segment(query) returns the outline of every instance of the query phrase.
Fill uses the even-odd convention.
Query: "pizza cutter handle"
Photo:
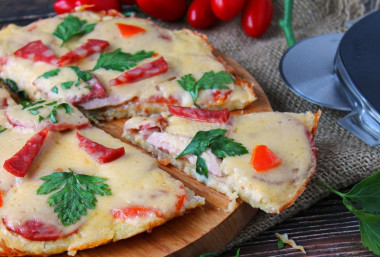
[[[362,109],[356,109],[342,119],[338,121],[338,123],[356,136],[367,144],[371,146],[380,146],[380,125],[376,118],[372,116],[369,112],[367,112]]]

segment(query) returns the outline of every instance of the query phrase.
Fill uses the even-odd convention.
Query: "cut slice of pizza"
[[[233,70],[221,59],[213,55],[213,47],[207,42],[207,37],[185,29],[173,31],[160,27],[149,20],[131,17],[127,18],[119,14],[113,16],[96,14],[91,11],[60,15],[37,21],[25,27],[10,25],[0,31],[0,78],[14,80],[20,89],[27,92],[31,100],[45,99],[69,102],[82,107],[88,115],[97,120],[109,120],[137,115],[147,115],[167,110],[167,105],[175,105],[187,107],[198,106],[207,109],[242,109],[256,99],[253,89],[253,84],[242,79],[235,75]]]
[[[313,140],[317,127],[320,113],[314,114],[310,112],[301,114],[272,112],[254,113],[238,116],[230,116],[228,110],[205,110],[173,106],[169,106],[169,111],[174,115],[166,119],[159,115],[148,117],[135,117],[126,121],[123,135],[126,139],[139,146],[156,156],[163,165],[171,164],[209,186],[225,194],[233,200],[239,197],[253,206],[270,213],[278,213],[290,206],[303,191],[316,170],[317,158],[316,148]],[[233,201],[230,210],[234,208]]]
[[[40,100],[39,102],[27,102],[20,106],[13,106],[0,111],[0,140],[1,144],[0,157],[0,190],[1,194],[0,223],[0,256],[49,255],[68,251],[72,256],[78,250],[90,248],[113,241],[120,240],[151,229],[204,203],[204,199],[196,195],[179,181],[157,167],[155,160],[99,129],[89,126],[88,120],[73,106],[65,103]],[[82,126],[86,128],[71,130]],[[39,122],[39,116],[44,117]]]

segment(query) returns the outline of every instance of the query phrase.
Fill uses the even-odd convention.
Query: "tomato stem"
[[[294,34],[292,28],[292,22],[293,4],[294,0],[284,0],[284,16],[281,20],[280,18],[279,24],[284,33],[287,43],[288,47],[290,47],[294,45],[296,41],[295,40]]]

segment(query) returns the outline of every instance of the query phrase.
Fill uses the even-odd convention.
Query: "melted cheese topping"
[[[54,99],[64,99],[65,94],[77,94],[74,87],[68,91],[60,90],[57,95],[49,90],[55,85],[54,78],[49,78],[50,82],[44,82],[37,88],[31,85],[36,78],[45,72],[56,68],[50,64],[13,57],[13,53],[28,42],[41,39],[43,43],[49,47],[59,57],[81,45],[89,39],[99,39],[108,41],[110,45],[105,52],[110,52],[121,47],[123,52],[134,53],[141,50],[152,51],[165,58],[169,67],[167,72],[153,77],[132,83],[118,86],[109,86],[109,81],[119,76],[124,72],[101,69],[96,69],[94,73],[107,89],[109,96],[109,101],[100,101],[96,99],[84,104],[84,108],[98,108],[111,105],[119,105],[137,97],[143,102],[148,101],[153,97],[175,98],[181,106],[193,106],[193,100],[189,92],[185,91],[176,81],[183,76],[190,73],[198,80],[205,72],[212,70],[216,72],[225,70],[224,65],[214,57],[209,46],[202,38],[187,30],[171,31],[158,26],[149,20],[136,18],[127,18],[101,17],[89,12],[71,14],[86,20],[90,23],[97,23],[93,31],[82,36],[78,36],[61,46],[61,41],[52,35],[58,24],[68,15],[62,15],[36,22],[26,27],[18,27],[12,24],[0,32],[0,56],[7,56],[8,61],[2,68],[0,76],[4,78],[10,78],[16,81],[20,88],[26,90],[34,100],[41,97],[41,91],[48,93],[47,97]],[[245,83],[241,85],[231,84],[227,86],[233,91],[226,103],[215,103],[212,95],[215,90],[200,90],[198,103],[209,108],[227,108],[232,109],[243,108],[255,99],[249,85]],[[143,28],[147,31],[130,37],[123,37],[118,28],[117,23],[134,25]],[[87,70],[93,69],[99,57],[99,53],[96,53],[75,64],[82,69]],[[71,74],[61,74],[60,81],[71,81]],[[156,58],[149,58],[139,62],[137,66],[154,60]]]
[[[82,245],[95,244],[114,239],[126,238],[160,224],[169,219],[184,212],[185,208],[178,210],[177,204],[180,196],[185,193],[183,184],[158,168],[155,160],[132,147],[96,128],[80,129],[80,134],[98,143],[110,148],[124,147],[126,154],[117,160],[104,164],[99,164],[85,151],[80,147],[75,131],[60,133],[50,132],[40,152],[32,164],[26,176],[21,178],[16,178],[0,166],[0,188],[3,193],[3,206],[0,210],[0,217],[5,217],[9,226],[16,226],[28,220],[36,220],[56,226],[64,234],[76,233],[54,241],[42,243],[35,241],[30,241],[8,231],[1,222],[0,227],[0,237],[8,247],[17,248],[23,245],[23,250],[32,251],[36,254],[51,253],[52,249],[56,252],[67,250],[74,250]],[[53,207],[49,207],[47,201],[49,195],[37,195],[36,191],[43,182],[40,178],[55,171],[68,171],[68,167],[77,173],[100,177],[108,179],[103,183],[109,184],[113,194],[109,196],[103,196],[95,195],[98,201],[95,210],[88,209],[88,215],[81,217],[80,221],[71,226],[63,226],[57,217]],[[0,163],[3,163],[21,149],[28,139],[36,133],[36,131],[11,129],[0,114],[0,125],[9,127],[6,131],[0,134],[0,142],[8,148],[0,150]],[[119,218],[113,218],[112,210],[120,210],[131,207],[142,207],[157,210],[161,216],[157,216],[153,213],[147,216]],[[198,198],[193,197],[191,206],[187,203],[187,207],[194,207],[202,203],[204,199]]]

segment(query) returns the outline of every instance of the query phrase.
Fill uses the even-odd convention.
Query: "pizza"
[[[148,117],[134,117],[125,122],[123,136],[128,140],[141,147],[156,156],[162,164],[171,164],[198,180],[226,195],[232,200],[239,197],[254,207],[270,213],[278,213],[291,205],[303,191],[316,170],[317,161],[315,144],[313,140],[318,123],[320,113],[314,114],[310,112],[298,114],[292,113],[264,112],[230,116],[229,110],[204,110],[175,106],[169,106],[169,110],[172,116],[165,118],[160,115]],[[230,211],[234,209],[235,202],[231,201]]]
[[[228,196],[232,200],[228,211],[233,211],[239,197],[256,208],[272,213],[278,213],[291,205],[302,192],[316,170],[316,148],[313,140],[320,115],[309,112],[301,114],[269,112],[231,116],[229,111],[244,109],[256,100],[254,84],[241,78],[222,59],[215,56],[206,36],[185,29],[174,31],[163,28],[149,20],[132,17],[127,18],[116,12],[98,13],[83,11],[39,20],[24,27],[9,25],[0,30],[0,141],[3,146],[0,150],[1,171],[0,176],[1,207],[0,212],[0,255],[48,255],[67,251],[72,254],[79,250],[126,238],[150,229],[205,203],[203,199],[159,168],[155,160],[92,125],[90,121],[97,123],[125,118],[123,139],[152,153],[162,165],[172,164],[192,177]]]
[[[96,120],[109,120],[162,112],[167,110],[168,105],[190,107],[194,105],[207,109],[242,109],[256,99],[252,84],[233,74],[223,60],[214,56],[212,47],[205,36],[186,29],[173,31],[160,27],[149,20],[140,18],[104,15],[84,11],[76,13],[59,15],[51,18],[39,20],[25,27],[10,25],[0,31],[0,78],[13,80],[18,88],[26,92],[31,100],[35,101],[44,98],[65,101],[81,107],[88,116]]]
[[[13,105],[0,110],[0,141],[3,146],[0,151],[1,172],[0,177],[1,206],[0,211],[0,256],[49,255],[67,251],[72,255],[78,250],[90,248],[112,241],[120,240],[151,229],[204,203],[204,199],[198,196],[158,167],[155,160],[97,128],[92,127],[87,118],[72,105],[55,101],[40,100],[39,102],[30,102],[26,105]],[[42,121],[38,122],[39,117],[44,117]]]

